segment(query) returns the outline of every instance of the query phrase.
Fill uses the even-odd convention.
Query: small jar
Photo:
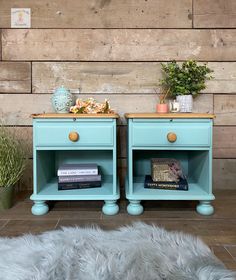
[[[60,86],[62,87],[57,88],[53,94],[51,98],[51,101],[53,109],[58,113],[67,113],[70,111],[70,107],[74,105],[74,100],[73,96],[68,89],[67,90],[64,86]]]

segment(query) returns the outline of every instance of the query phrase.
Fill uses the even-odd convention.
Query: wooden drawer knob
[[[79,134],[77,132],[73,131],[69,133],[69,140],[73,142],[74,142],[78,141],[79,137]]]
[[[177,135],[175,133],[171,132],[167,134],[167,137],[168,141],[172,143],[176,141],[177,139]]]

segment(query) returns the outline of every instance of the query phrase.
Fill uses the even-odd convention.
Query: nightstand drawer
[[[132,145],[135,146],[172,146],[211,146],[211,127],[210,123],[189,123],[179,122],[149,122],[132,122]]]
[[[112,122],[85,122],[77,123],[67,122],[63,123],[63,122],[58,123],[54,122],[46,122],[44,123],[37,123],[35,131],[34,142],[36,146],[64,146],[68,147],[85,146],[112,146],[114,142],[114,128]]]

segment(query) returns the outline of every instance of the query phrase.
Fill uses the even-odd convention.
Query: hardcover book
[[[58,181],[59,183],[63,183],[68,182],[68,183],[75,182],[96,182],[101,181],[101,176],[100,174],[98,175],[82,175],[72,176],[74,175],[70,176],[60,176],[58,177]]]
[[[146,175],[145,178],[144,187],[146,188],[155,189],[159,189],[176,190],[180,190],[187,191],[188,189],[188,183],[186,179],[187,178],[180,178],[178,182],[173,182],[157,181],[153,181],[151,175]]]
[[[57,175],[60,176],[80,175],[98,175],[98,168],[97,164],[64,164],[60,166],[57,172]]]
[[[101,181],[97,182],[80,182],[64,183],[58,183],[58,190],[65,190],[78,189],[95,188],[101,187]]]

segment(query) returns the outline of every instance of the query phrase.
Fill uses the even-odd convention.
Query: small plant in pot
[[[26,164],[25,153],[25,149],[23,143],[17,139],[17,138],[10,130],[2,125],[0,127],[0,210],[9,208],[12,206],[13,200],[14,187],[21,177],[25,168]]]
[[[170,90],[168,89],[162,88],[162,92],[159,95],[159,102],[156,107],[156,112],[159,113],[168,113],[168,104],[166,104],[166,99],[168,96]],[[156,92],[157,94],[157,91]]]
[[[196,61],[190,60],[179,64],[175,61],[170,62],[166,64],[162,63],[162,69],[164,77],[161,81],[160,79],[160,84],[165,88],[169,88],[169,95],[176,98],[180,105],[180,112],[192,112],[193,101],[193,97],[196,97],[202,90],[206,88],[206,81],[212,79],[211,73],[214,71],[208,68],[206,64],[198,65]]]

